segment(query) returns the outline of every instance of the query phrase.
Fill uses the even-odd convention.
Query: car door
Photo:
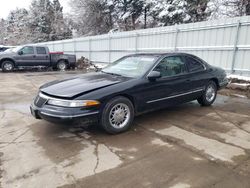
[[[188,91],[190,86],[189,83],[188,71],[185,63],[182,56],[178,55],[169,56],[162,59],[155,67],[152,71],[157,71],[161,73],[161,78],[154,81],[149,81],[149,79],[145,85],[144,83],[143,100],[144,98],[143,104],[145,105],[141,105],[141,108],[147,110],[164,107],[177,104],[186,101],[182,98]]]
[[[198,91],[190,93],[190,97],[195,98],[200,96],[201,94],[205,89],[205,87],[208,81],[207,70],[205,65],[201,60],[194,56],[190,55],[185,55],[184,57],[189,73],[189,79],[188,79],[190,83],[190,91]]]
[[[34,47],[30,46],[26,46],[24,47],[20,50],[18,52],[15,58],[17,63],[18,63],[18,66],[33,66],[35,61],[36,56],[35,54]]]
[[[50,58],[49,54],[46,49],[45,47],[35,47],[36,51],[36,65],[43,66],[49,66],[50,64]]]

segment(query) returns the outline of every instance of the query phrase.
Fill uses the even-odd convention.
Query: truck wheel
[[[107,133],[114,134],[122,133],[130,128],[134,118],[134,109],[133,105],[130,100],[124,97],[115,97],[115,98],[108,102],[106,104],[102,112],[100,121],[101,125]]]
[[[63,71],[67,69],[67,63],[64,61],[62,60],[58,62],[57,65],[57,69],[61,71]]]
[[[5,72],[10,72],[14,70],[14,63],[11,61],[4,61],[2,64],[2,71]]]
[[[74,66],[73,64],[71,67],[72,70],[75,70],[76,68],[75,64]]]

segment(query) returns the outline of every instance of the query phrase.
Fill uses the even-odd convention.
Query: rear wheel
[[[209,82],[206,87],[205,91],[201,97],[197,99],[199,103],[203,106],[208,106],[212,105],[216,98],[217,94],[217,86],[215,82],[213,81],[209,81]]]
[[[4,61],[2,64],[2,71],[5,72],[10,72],[14,70],[14,63],[11,61]]]
[[[67,63],[64,61],[62,60],[57,63],[57,68],[59,71],[63,71],[67,69]]]
[[[111,134],[117,134],[125,131],[129,129],[130,128],[134,118],[134,109],[133,105],[130,100],[124,97],[116,97],[110,101],[106,104],[102,113],[101,122],[100,122],[105,131]]]

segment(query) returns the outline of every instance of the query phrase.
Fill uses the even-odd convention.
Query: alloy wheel
[[[120,129],[126,126],[130,119],[130,111],[129,107],[126,104],[122,103],[118,103],[120,104],[116,104],[110,111],[109,116],[109,121],[112,127]]]
[[[4,66],[3,66],[6,71],[10,71],[14,68],[13,67],[12,63],[5,63]]]
[[[216,95],[216,90],[213,85],[209,85],[207,88],[206,93],[206,100],[209,102],[213,101]]]

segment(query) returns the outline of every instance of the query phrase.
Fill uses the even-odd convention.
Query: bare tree
[[[212,15],[211,18],[229,17],[241,16],[250,15],[250,0],[211,0],[210,3],[210,7],[212,11]]]
[[[0,22],[0,45],[6,45],[7,37],[6,39],[7,35],[7,22],[3,19],[1,19]]]

